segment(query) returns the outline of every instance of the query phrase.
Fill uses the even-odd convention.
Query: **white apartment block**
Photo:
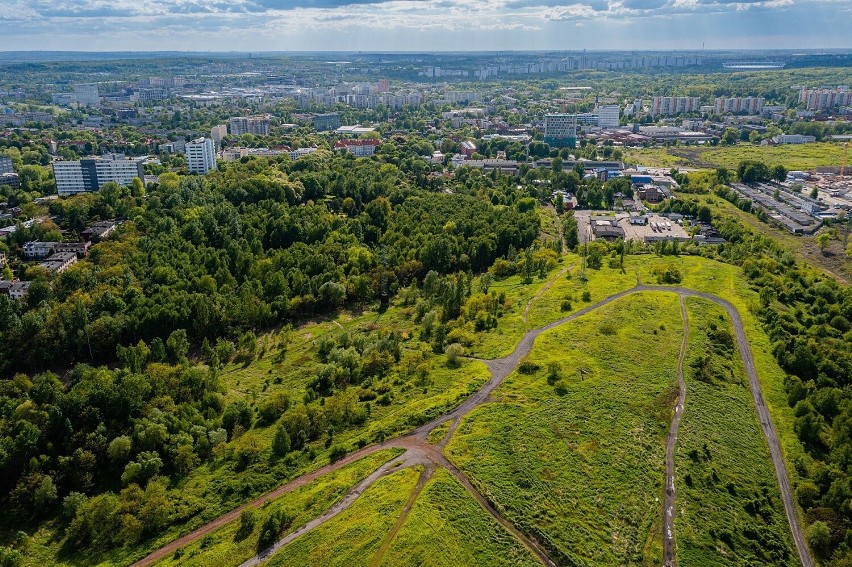
[[[85,106],[99,106],[100,104],[98,85],[93,83],[87,84],[77,84],[73,85],[73,99],[77,104]]]
[[[186,144],[186,152],[188,168],[188,173],[205,174],[211,170],[216,168],[216,153],[214,144],[212,139],[208,138],[199,138]]]
[[[604,129],[613,128],[617,128],[619,125],[620,112],[621,112],[619,105],[598,105],[597,109],[598,121],[598,126]]]
[[[91,192],[99,190],[103,185],[109,182],[115,182],[123,186],[129,186],[134,178],[144,179],[144,170],[143,163],[146,158],[129,158],[121,154],[109,154],[102,156],[84,158],[78,161],[53,161],[54,176],[57,187],[57,191],[60,196],[66,196],[84,192]]]

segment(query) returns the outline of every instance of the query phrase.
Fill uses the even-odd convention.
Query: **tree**
[[[254,530],[257,520],[257,513],[256,509],[252,507],[249,507],[241,512],[240,519],[240,525],[236,534],[236,540],[241,541],[250,535]]]
[[[822,253],[825,254],[826,251],[829,245],[831,240],[831,235],[825,231],[816,236],[816,241]]]
[[[729,170],[723,167],[718,167],[715,172],[715,175],[717,183],[723,185],[730,184],[731,178]]]
[[[563,222],[563,232],[567,248],[570,250],[574,250],[577,246],[579,242],[578,231],[578,223],[572,212]]]
[[[787,176],[787,169],[783,165],[779,164],[772,169],[772,179],[780,183],[786,180]]]
[[[273,454],[280,457],[285,455],[290,452],[291,446],[291,440],[286,428],[283,424],[279,424],[276,430],[274,438],[273,437],[272,448]]]
[[[735,145],[740,139],[740,132],[735,128],[730,127],[725,129],[721,139],[723,145]]]
[[[187,362],[187,356],[189,349],[189,344],[186,331],[183,329],[177,329],[170,334],[166,342],[166,346],[168,353],[169,359],[172,364],[183,364]]]
[[[52,478],[49,476],[44,476],[41,482],[35,492],[33,500],[34,507],[37,512],[42,512],[57,499],[57,490]]]
[[[812,199],[817,199],[819,194],[818,188],[816,187],[817,186],[813,187],[810,193],[811,200]]]
[[[555,201],[555,207],[558,214],[562,214],[565,210],[564,197],[563,193],[559,192],[561,193],[557,193]]]
[[[827,524],[818,520],[809,526],[806,536],[809,547],[818,555],[825,558],[830,550],[831,538],[831,533]]]
[[[703,205],[699,207],[697,216],[699,221],[705,223],[710,223],[712,219],[712,215],[711,210],[707,205]]]
[[[132,444],[130,437],[126,436],[120,436],[113,439],[109,444],[107,452],[109,458],[114,464],[119,465],[126,463],[128,458],[129,458]]]

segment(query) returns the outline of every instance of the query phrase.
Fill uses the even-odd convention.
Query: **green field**
[[[285,566],[302,567],[309,565],[338,566],[349,567],[367,564],[370,558],[378,549],[386,533],[390,530],[415,484],[419,475],[419,467],[400,470],[381,479],[365,491],[351,507],[323,525],[295,540],[273,556],[265,565],[269,567],[281,567]]]
[[[448,454],[472,479],[479,489],[520,528],[545,543],[557,561],[592,565],[659,564],[661,556],[660,519],[664,463],[664,438],[668,427],[676,377],[676,365],[682,329],[677,296],[665,294],[641,294],[622,299],[540,336],[528,358],[541,368],[532,374],[513,373],[493,395],[493,402],[473,412],[462,423],[448,447]],[[548,385],[548,364],[552,362],[561,362],[560,377],[554,386]]]
[[[485,567],[515,566],[520,567],[540,565],[535,556],[497,522],[488,515],[448,471],[441,469],[436,471],[416,501],[401,530],[397,534],[381,564],[390,567],[399,566],[422,567],[454,566]]]
[[[687,298],[690,333],[684,368],[687,391],[685,409],[676,447],[676,507],[675,532],[679,565],[702,567],[758,564],[797,565],[797,558],[787,522],[767,444],[758,423],[746,376],[730,331],[730,320],[719,306],[699,298]]]
[[[629,149],[624,151],[625,161],[651,167],[725,167],[734,171],[740,162],[746,160],[757,160],[765,162],[771,167],[775,165],[783,165],[789,170],[806,170],[821,166],[838,166],[843,163],[844,151],[842,146],[836,143],[825,142],[808,144],[773,146],[756,146],[744,143],[733,146],[701,147],[691,147],[681,146],[666,148]]]

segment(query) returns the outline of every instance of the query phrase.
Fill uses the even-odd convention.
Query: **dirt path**
[[[355,501],[365,489],[388,471],[392,465],[405,466],[430,463],[447,468],[471,494],[481,506],[535,554],[543,564],[549,567],[556,565],[540,545],[523,534],[497,511],[473,486],[464,474],[444,456],[441,450],[449,440],[462,418],[487,400],[492,393],[531,350],[535,339],[542,333],[576,319],[596,309],[626,296],[641,292],[663,292],[680,294],[681,298],[692,296],[707,299],[723,307],[732,319],[741,358],[749,378],[749,384],[764,434],[769,446],[787,517],[803,567],[814,567],[796,515],[788,478],[778,439],[766,408],[750,349],[738,311],[732,304],[711,294],[680,287],[651,286],[638,283],[634,288],[617,293],[540,328],[527,331],[512,353],[500,359],[484,360],[493,375],[484,385],[455,409],[415,429],[410,433],[352,453],[343,459],[302,476],[255,500],[170,543],[135,563],[133,567],[148,565],[238,518],[242,510],[250,506],[258,507],[316,479],[377,451],[393,447],[405,449],[406,453],[382,466],[325,513],[275,544],[271,553],[256,557],[242,565],[256,565],[297,537],[318,526],[343,511]],[[431,446],[426,440],[430,432],[436,427],[450,420],[454,422],[438,447]]]
[[[385,537],[376,553],[369,562],[369,567],[378,567],[381,563],[394,538],[404,524],[417,498],[425,486],[426,482],[430,479],[434,472],[434,466],[426,466],[420,474],[418,480],[394,525]]]
[[[527,303],[523,312],[523,323],[526,325],[528,321],[528,312],[535,301],[546,292],[547,292],[552,285],[562,276],[574,267],[574,264],[570,264],[558,273],[539,290],[534,297],[531,298]]]
[[[383,465],[358,484],[355,488],[351,490],[340,500],[333,505],[321,515],[311,520],[303,526],[298,528],[259,554],[241,564],[241,567],[252,567],[265,561],[286,545],[302,535],[320,526],[349,508],[354,501],[368,488],[378,480],[394,471],[402,457],[398,457]]]
[[[683,365],[689,337],[689,324],[684,297],[682,294],[679,299],[683,324],[683,338],[679,356],[677,369],[678,385],[678,397],[666,445],[666,484],[664,502],[663,541],[663,555],[664,567],[672,567],[676,566],[674,531],[675,505],[674,462],[674,453],[680,424],[684,409],[686,390],[686,386],[683,375]]]

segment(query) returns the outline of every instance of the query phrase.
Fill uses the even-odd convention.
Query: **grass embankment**
[[[351,507],[326,523],[298,538],[272,557],[265,565],[269,567],[320,565],[327,567],[342,566],[366,565],[371,557],[378,549],[387,532],[391,529],[416,483],[421,466],[397,471],[379,480],[364,492]]]
[[[821,166],[840,166],[843,162],[843,147],[839,144],[827,142],[807,144],[772,146],[757,146],[749,144],[738,144],[734,146],[700,147],[680,146],[664,148],[625,149],[624,154],[625,161],[651,167],[675,168],[680,167],[694,168],[715,167],[724,167],[735,171],[740,162],[746,160],[763,161],[770,166],[783,165],[789,170],[808,170]]]
[[[440,566],[497,567],[504,566],[529,567],[540,565],[535,556],[528,550],[509,532],[489,516],[448,471],[441,469],[436,471],[416,501],[401,530],[396,536],[382,562],[386,567],[407,566],[436,567]]]
[[[523,530],[544,542],[560,562],[590,565],[659,564],[661,560],[660,522],[664,473],[664,442],[675,394],[676,366],[682,328],[677,296],[667,294],[641,294],[620,300],[540,336],[528,358],[539,370],[532,373],[513,373],[493,396],[495,400],[472,413],[458,429],[447,450],[450,456],[473,480],[477,487]],[[561,363],[555,385],[548,385],[549,363]]]
[[[206,567],[230,567],[238,565],[255,555],[264,517],[270,510],[281,509],[292,519],[291,527],[284,533],[290,533],[325,511],[346,494],[354,486],[383,464],[402,452],[394,449],[381,451],[318,479],[275,500],[257,511],[258,518],[252,533],[238,535],[241,520],[236,520],[199,541],[186,546],[179,554],[160,561],[155,564],[164,567],[175,565]]]
[[[753,564],[797,565],[796,552],[791,538],[767,444],[760,429],[746,375],[737,351],[730,320],[720,307],[704,299],[688,298],[686,302],[690,321],[690,334],[684,369],[687,391],[685,410],[676,448],[675,479],[677,491],[675,529],[679,565],[704,567]]]

